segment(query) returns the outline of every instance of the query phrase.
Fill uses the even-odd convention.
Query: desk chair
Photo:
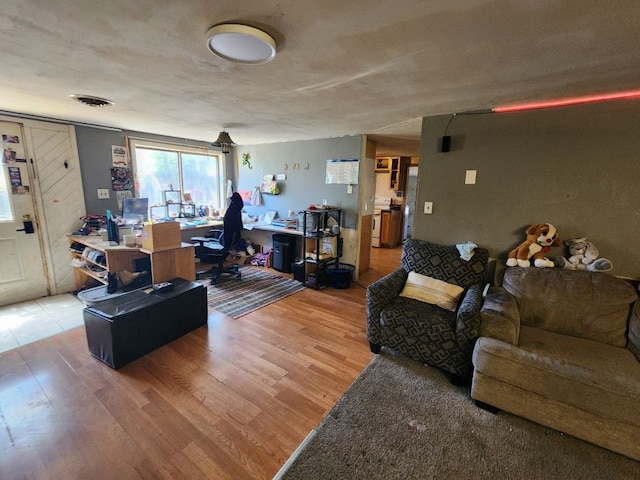
[[[215,284],[216,280],[223,274],[235,274],[237,280],[241,280],[241,274],[239,270],[239,265],[234,264],[225,268],[224,263],[230,251],[238,242],[240,238],[240,233],[225,227],[224,230],[218,229],[212,229],[206,237],[191,237],[191,241],[199,242],[195,249],[197,256],[201,262],[214,264],[209,270],[197,272],[197,279],[207,278],[211,277],[211,284]],[[231,238],[231,242],[226,240]]]

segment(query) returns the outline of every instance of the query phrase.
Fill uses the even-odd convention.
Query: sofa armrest
[[[404,269],[399,268],[367,287],[366,294],[366,306],[368,333],[369,342],[378,343],[380,328],[380,315],[383,307],[389,303],[399,295],[405,284],[408,274]]]
[[[518,345],[520,329],[520,314],[515,297],[509,293],[502,287],[491,286],[485,298],[481,313],[480,336],[495,338],[513,345]]]
[[[478,339],[481,320],[480,313],[482,305],[482,300],[483,285],[479,283],[471,286],[465,291],[456,311],[456,336],[459,348],[464,351],[469,351],[469,356],[477,338]]]
[[[628,338],[628,343],[627,347],[636,357],[640,362],[640,300],[635,302],[630,315]]]

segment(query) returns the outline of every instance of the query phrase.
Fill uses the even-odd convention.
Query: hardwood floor
[[[400,250],[373,249],[372,269],[344,291],[328,288],[318,291],[308,289],[235,320],[212,311],[207,325],[115,371],[89,355],[83,326],[0,354],[0,479],[12,479],[267,479],[272,477],[313,427],[314,428],[371,359],[365,332],[365,288],[367,284],[398,267]]]

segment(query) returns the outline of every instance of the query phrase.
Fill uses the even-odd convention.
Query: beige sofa
[[[513,268],[497,268],[497,280],[487,293],[483,306],[480,335],[473,352],[474,369],[471,396],[480,406],[501,409],[630,457],[640,461],[640,303],[634,287],[628,282],[607,274],[554,268]]]

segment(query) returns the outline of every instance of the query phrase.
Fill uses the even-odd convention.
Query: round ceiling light
[[[260,64],[269,62],[275,57],[276,51],[276,42],[270,35],[256,28],[239,24],[221,24],[213,27],[207,32],[207,47],[214,54],[224,59],[238,63],[251,64]]]

